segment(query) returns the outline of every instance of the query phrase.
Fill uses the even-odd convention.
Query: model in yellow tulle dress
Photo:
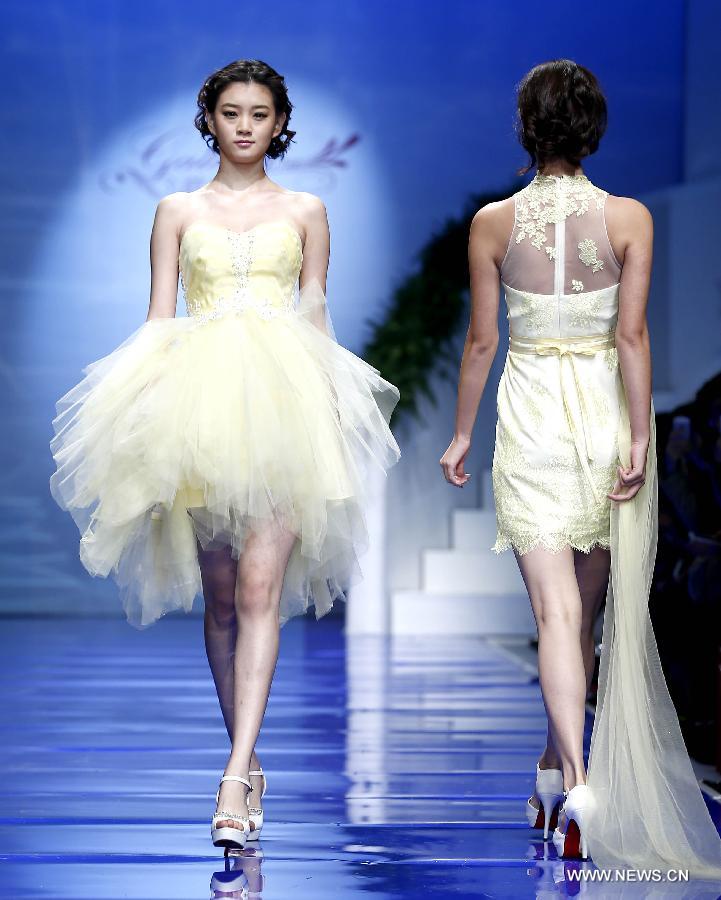
[[[298,292],[297,283],[304,256],[299,232],[280,218],[240,232],[199,220],[186,228],[180,244],[179,268],[188,317],[150,319],[109,354],[84,368],[85,378],[58,401],[51,448],[57,468],[50,480],[51,495],[73,516],[80,530],[80,559],[90,574],[116,578],[129,622],[144,627],[175,608],[189,610],[201,587],[196,538],[204,548],[230,544],[237,558],[249,532],[274,518],[298,536],[285,574],[280,607],[281,622],[313,605],[320,617],[361,573],[358,559],[369,543],[364,513],[366,473],[369,465],[389,469],[401,455],[388,424],[400,393],[372,367],[336,342],[321,286],[315,280]]]

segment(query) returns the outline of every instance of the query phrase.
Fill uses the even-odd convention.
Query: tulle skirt
[[[385,472],[401,455],[388,423],[400,394],[378,371],[338,344],[332,335],[298,313],[265,318],[250,309],[205,320],[191,318],[149,319],[110,354],[86,366],[83,380],[58,400],[51,449],[57,468],[50,481],[51,493],[60,506],[71,513],[80,531],[80,558],[88,573],[116,578],[129,622],[142,628],[176,607],[189,611],[201,587],[196,540],[206,549],[230,546],[238,559],[250,534],[280,524],[297,535],[282,584],[281,622],[313,605],[319,617],[362,575],[358,560],[369,541],[363,507],[368,466],[380,466]]]

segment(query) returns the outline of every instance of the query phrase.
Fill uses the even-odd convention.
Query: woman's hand
[[[645,481],[645,466],[649,442],[647,438],[645,441],[632,441],[630,449],[630,458],[631,464],[630,468],[618,467],[618,476],[611,493],[607,495],[610,499],[620,502],[632,499],[638,492]]]
[[[464,467],[465,459],[470,448],[470,439],[455,437],[444,454],[440,461],[444,476],[449,483],[455,486],[462,487],[471,478],[470,474],[464,472]]]

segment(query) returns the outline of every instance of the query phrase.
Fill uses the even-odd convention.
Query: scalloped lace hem
[[[491,550],[498,554],[510,549],[517,551],[519,555],[524,555],[534,549],[541,547],[553,553],[557,553],[567,547],[577,550],[587,554],[596,548],[610,549],[610,537],[601,537],[597,536],[587,539],[581,539],[565,534],[550,535],[546,534],[534,534],[522,539],[512,538],[498,531],[496,541]]]

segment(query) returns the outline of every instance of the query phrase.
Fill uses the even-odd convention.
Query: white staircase
[[[496,527],[490,470],[482,473],[482,506],[477,509],[457,509],[452,512],[451,549],[427,549],[422,552],[421,588],[417,590],[398,590],[391,593],[391,634],[451,634],[484,635],[501,634],[536,635],[536,627],[525,588],[512,550],[498,555],[490,549],[495,541]]]

